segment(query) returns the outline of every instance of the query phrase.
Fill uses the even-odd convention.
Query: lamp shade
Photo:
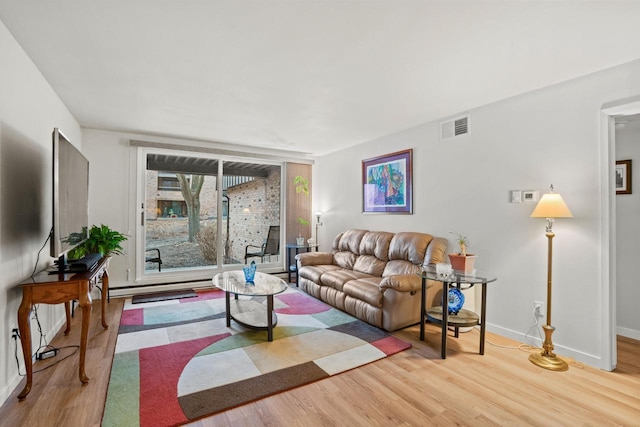
[[[569,218],[573,217],[571,212],[559,194],[555,193],[548,193],[543,195],[530,217],[539,218]]]

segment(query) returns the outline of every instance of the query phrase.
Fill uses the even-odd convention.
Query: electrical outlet
[[[544,315],[544,303],[539,301],[534,301],[534,315],[538,318],[543,317]]]

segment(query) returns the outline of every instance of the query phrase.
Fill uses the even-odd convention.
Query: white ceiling
[[[82,126],[322,154],[384,136],[422,123],[440,119],[505,98],[640,58],[640,1],[628,1],[344,0],[253,0],[181,0],[55,0],[0,0],[0,21],[4,23]]]

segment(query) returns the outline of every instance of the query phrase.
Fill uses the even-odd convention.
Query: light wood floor
[[[446,360],[439,359],[439,330],[429,324],[425,343],[418,340],[418,326],[409,328],[394,334],[414,344],[411,349],[346,373],[286,392],[195,422],[192,426],[249,425],[326,426],[426,425],[461,426],[495,425],[580,426],[640,426],[640,342],[622,338],[618,340],[618,369],[614,372],[607,372],[573,363],[568,372],[553,372],[538,368],[527,360],[528,352],[515,348],[519,343],[488,333],[485,356],[477,355],[479,333],[475,330],[448,340],[448,356]],[[77,372],[78,356],[74,355],[49,369],[35,374],[32,390],[25,401],[19,402],[16,397],[21,385],[0,409],[0,426],[100,426],[123,299],[112,299],[108,307],[107,321],[111,327],[105,331],[100,324],[99,305],[94,303],[86,370],[90,378],[89,385],[81,386]],[[57,346],[77,344],[79,340],[80,315],[73,320],[70,337],[58,336],[53,343]],[[34,364],[34,369],[41,369],[47,361]]]

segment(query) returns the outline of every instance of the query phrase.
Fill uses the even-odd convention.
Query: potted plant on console
[[[99,253],[104,257],[115,255],[122,255],[124,250],[121,243],[127,240],[128,236],[111,229],[108,225],[101,224],[100,226],[93,225],[89,231],[89,237],[80,245],[70,251],[69,256],[72,259],[79,259],[89,254]]]
[[[456,236],[456,241],[459,247],[459,253],[449,253],[448,255],[453,269],[459,271],[466,273],[470,273],[474,271],[475,260],[477,256],[474,254],[467,253],[467,249],[470,245],[468,238],[457,232],[450,232]]]

